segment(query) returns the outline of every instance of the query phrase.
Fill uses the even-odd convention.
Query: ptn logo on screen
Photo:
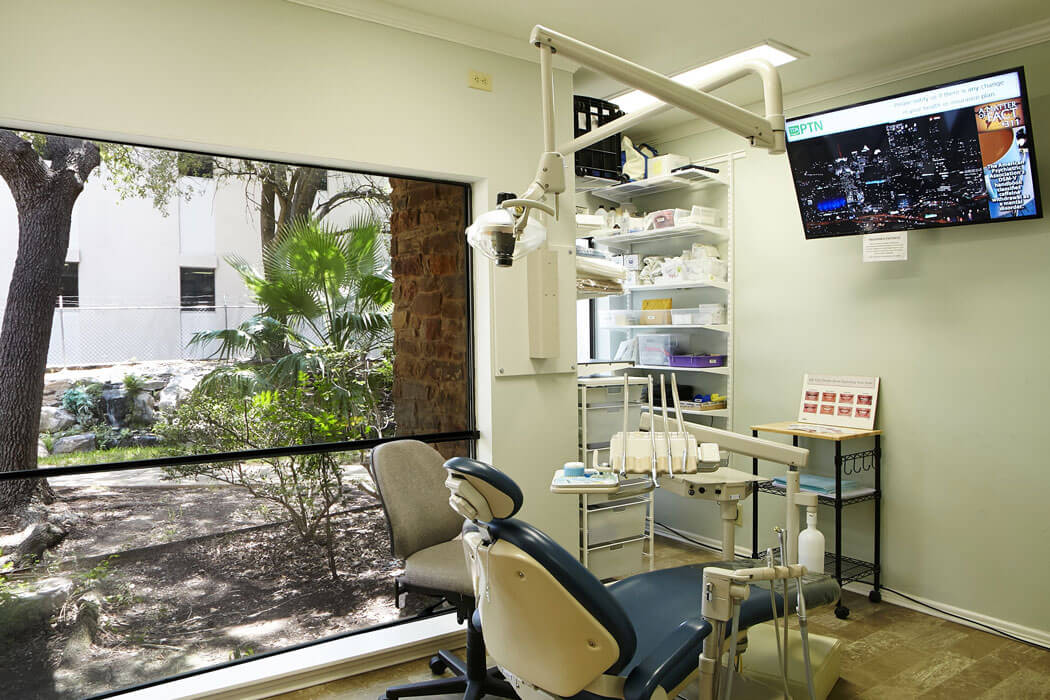
[[[822,132],[823,130],[823,123],[819,119],[799,124],[793,124],[788,126],[788,132],[790,136],[795,137]]]

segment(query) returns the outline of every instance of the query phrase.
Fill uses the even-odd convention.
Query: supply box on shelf
[[[621,135],[617,133],[575,153],[575,173],[579,176],[589,176],[616,180],[620,180],[622,175],[621,154]],[[574,95],[574,136],[578,137],[623,115],[618,106],[610,102],[580,95]]]
[[[665,154],[648,159],[647,176],[652,177],[660,175],[670,174],[672,170],[690,164],[689,158],[683,155],[673,154]]]
[[[725,366],[727,357],[726,355],[684,355],[672,354],[669,359],[670,361],[670,366],[686,368],[712,368]]]
[[[640,335],[638,337],[639,365],[655,365],[666,366],[670,365],[672,356],[678,353],[680,347],[684,347],[687,341],[685,336],[681,334],[664,334],[657,333]]]
[[[650,309],[641,311],[640,325],[670,325],[672,322],[672,310],[668,309]]]

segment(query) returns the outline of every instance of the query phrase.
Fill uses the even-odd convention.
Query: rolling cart
[[[797,423],[788,421],[750,426],[754,437],[758,437],[761,431],[792,436],[792,445],[799,446],[799,437],[834,442],[835,493],[818,495],[818,503],[834,507],[834,552],[825,553],[825,570],[833,572],[840,585],[856,580],[873,585],[868,598],[873,602],[880,602],[881,554],[881,449],[882,430],[837,429],[834,433],[796,428]],[[874,501],[873,544],[873,561],[868,561],[842,555],[842,508],[866,501]],[[874,471],[874,486],[842,491],[842,476],[851,477],[867,471]],[[753,501],[752,521],[752,556],[758,558],[759,500],[757,493]],[[873,440],[873,449],[843,453],[843,442],[869,438]],[[768,481],[759,485],[759,491],[784,496],[785,488]],[[836,605],[835,614],[839,619],[846,619],[851,611],[840,600]],[[752,473],[757,476],[759,459],[752,459]]]

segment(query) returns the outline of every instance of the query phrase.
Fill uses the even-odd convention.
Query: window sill
[[[465,644],[465,627],[456,624],[456,614],[450,613],[312,645],[140,689],[118,694],[120,700],[188,700],[201,698],[239,700],[263,698],[328,682],[431,655],[441,648],[459,648]]]

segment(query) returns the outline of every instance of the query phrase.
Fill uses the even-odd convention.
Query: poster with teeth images
[[[840,375],[805,374],[797,422],[869,430],[874,429],[874,424],[880,378]]]

